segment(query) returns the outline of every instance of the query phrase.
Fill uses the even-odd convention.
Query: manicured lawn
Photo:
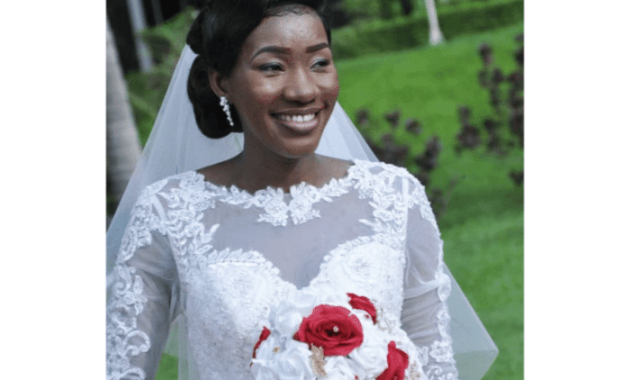
[[[412,152],[422,152],[426,140],[436,133],[444,144],[439,165],[431,179],[437,186],[443,186],[453,178],[459,179],[449,203],[447,212],[440,221],[446,262],[500,350],[497,360],[484,379],[492,380],[523,379],[523,188],[515,186],[507,176],[509,169],[522,168],[522,153],[514,153],[502,158],[485,155],[482,149],[456,156],[452,150],[459,127],[457,108],[461,105],[469,105],[472,110],[471,122],[478,125],[481,118],[491,114],[487,94],[477,83],[477,74],[482,65],[476,47],[484,41],[493,47],[495,59],[506,74],[516,67],[512,55],[517,46],[513,38],[523,30],[522,24],[510,27],[459,38],[440,46],[360,58],[336,62],[341,86],[339,101],[354,121],[357,108],[364,107],[368,108],[374,120],[382,119],[382,114],[393,109],[401,110],[402,118],[415,117],[423,124],[423,133],[412,141]],[[164,354],[156,380],[175,380],[177,362],[175,358]],[[387,127],[384,122],[365,133],[375,136]]]
[[[514,37],[523,31],[522,24],[457,39],[440,46],[360,58],[355,60],[337,62],[341,88],[339,100],[348,114],[355,120],[356,109],[366,107],[376,122],[386,112],[399,108],[403,119],[414,116],[423,124],[423,132],[413,142],[412,151],[417,152],[423,151],[425,141],[434,134],[439,136],[444,146],[439,165],[431,180],[441,188],[453,178],[459,179],[451,197],[446,214],[440,221],[446,262],[500,350],[497,360],[484,379],[523,379],[523,190],[512,183],[507,174],[510,169],[522,168],[522,153],[514,153],[502,158],[485,155],[482,149],[472,152],[464,152],[459,158],[453,153],[453,146],[460,127],[457,110],[460,105],[469,105],[472,110],[471,122],[478,125],[483,117],[491,114],[487,93],[477,82],[477,73],[483,67],[476,48],[481,43],[489,43],[493,48],[495,60],[506,74],[517,68],[512,55],[517,46]],[[384,131],[389,127],[382,121],[374,130]],[[372,129],[367,134],[378,136]]]

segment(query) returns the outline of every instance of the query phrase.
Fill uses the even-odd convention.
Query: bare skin
[[[214,71],[210,75],[210,83],[213,91],[219,96],[225,96],[236,108],[243,126],[244,138],[244,149],[242,153],[226,161],[199,170],[206,180],[217,185],[234,186],[251,193],[269,186],[284,189],[287,193],[291,186],[304,182],[320,188],[334,178],[343,178],[352,162],[322,156],[314,153],[336,101],[339,88],[336,71],[324,27],[314,11],[305,8],[305,13],[267,17],[246,39],[233,72],[229,77],[223,77]]]
[[[266,166],[258,162],[254,162],[255,167],[244,163],[243,153],[229,160],[198,170],[204,176],[207,181],[220,186],[235,186],[252,194],[256,191],[267,187],[280,188],[288,193],[291,186],[304,182],[317,187],[322,187],[334,178],[339,179],[345,177],[349,168],[352,164],[351,162],[314,154],[312,158],[314,162],[304,162],[307,160],[292,160],[280,165]]]

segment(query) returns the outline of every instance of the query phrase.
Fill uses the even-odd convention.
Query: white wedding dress
[[[355,160],[344,178],[332,180],[320,189],[304,183],[292,187],[290,193],[270,188],[252,194],[234,187],[228,188],[208,183],[200,173],[190,171],[156,182],[144,190],[133,209],[114,269],[114,281],[109,296],[107,326],[107,379],[150,379],[155,375],[172,320],[179,316],[185,327],[178,332],[187,343],[189,370],[202,380],[251,379],[250,366],[252,352],[270,308],[291,293],[307,287],[330,287],[370,298],[388,324],[402,328],[418,347],[419,359],[428,378],[432,380],[458,379],[449,330],[449,313],[446,301],[451,289],[450,278],[445,274],[438,228],[422,185],[404,169],[383,163]]]

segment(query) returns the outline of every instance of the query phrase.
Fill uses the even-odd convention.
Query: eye
[[[260,70],[264,72],[270,72],[281,71],[282,69],[281,65],[277,63],[267,63],[269,64],[264,64],[259,67]]]
[[[315,69],[320,68],[324,68],[330,65],[330,61],[326,59],[319,59],[321,60],[317,60],[313,65],[313,66]]]

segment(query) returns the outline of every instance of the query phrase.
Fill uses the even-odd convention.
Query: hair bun
[[[208,1],[200,11],[196,18],[192,24],[186,38],[186,42],[190,47],[195,54],[201,55],[203,43],[203,26],[207,16],[210,10],[211,1]]]
[[[192,104],[195,117],[199,130],[206,136],[210,138],[220,138],[228,135],[229,133],[243,130],[238,127],[234,128],[230,125],[224,114],[218,98],[211,88],[209,81],[209,75],[207,67],[200,55],[193,62],[188,79],[187,91],[189,99]],[[238,116],[232,107],[232,117],[236,119]]]

